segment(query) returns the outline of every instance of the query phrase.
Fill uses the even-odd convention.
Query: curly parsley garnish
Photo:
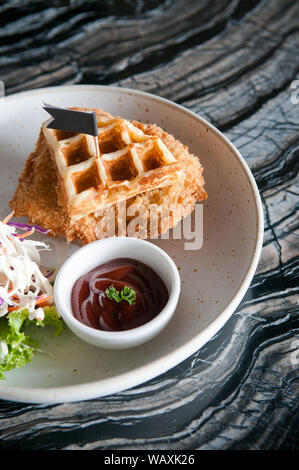
[[[122,301],[123,300],[127,301],[130,305],[134,304],[136,300],[136,293],[132,288],[128,286],[124,286],[120,293],[112,284],[110,287],[106,289],[105,294],[108,298],[117,302],[118,303]]]

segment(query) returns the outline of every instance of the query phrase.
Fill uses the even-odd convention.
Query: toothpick
[[[97,136],[94,136],[95,145],[96,151],[96,157],[99,158],[100,156],[99,148],[99,144]]]

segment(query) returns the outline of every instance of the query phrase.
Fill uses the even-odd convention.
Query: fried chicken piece
[[[190,154],[187,147],[157,126],[143,124],[132,120],[134,125],[140,128],[144,133],[160,137],[176,159],[184,163],[184,176],[178,180],[176,184],[142,193],[124,202],[107,208],[74,221],[69,218],[60,202],[58,181],[54,163],[49,151],[44,135],[41,131],[34,151],[29,155],[24,169],[20,177],[18,186],[10,203],[11,208],[17,217],[22,217],[26,216],[31,224],[37,224],[49,230],[53,237],[64,236],[68,243],[77,240],[84,244],[109,236],[118,235],[136,236],[140,238],[155,237],[164,233],[169,229],[175,226],[184,217],[193,211],[195,203],[207,199],[202,173],[203,169],[197,157]],[[150,220],[155,222],[150,224]]]

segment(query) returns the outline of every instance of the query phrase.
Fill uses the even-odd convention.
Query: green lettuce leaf
[[[22,367],[32,360],[36,348],[38,348],[38,342],[31,337],[28,331],[30,327],[34,325],[40,327],[51,326],[55,328],[54,333],[55,336],[59,335],[63,330],[63,322],[61,318],[59,318],[55,307],[50,307],[48,306],[43,308],[45,316],[43,320],[29,320],[29,313],[27,309],[21,309],[11,312],[4,317],[0,318],[0,341],[5,341],[8,348],[8,354],[1,360],[0,356],[0,379],[5,378],[5,373],[14,368]]]

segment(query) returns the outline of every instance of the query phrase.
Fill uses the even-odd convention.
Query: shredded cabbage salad
[[[13,212],[0,223],[0,379],[4,377],[4,373],[13,368],[22,366],[32,359],[34,352],[39,350],[36,343],[27,332],[29,326],[40,326],[51,325],[55,327],[55,335],[60,334],[63,328],[62,321],[53,303],[53,287],[49,279],[49,274],[43,274],[40,265],[40,250],[50,250],[45,243],[28,239],[36,230],[47,234],[47,231],[38,226],[11,222]],[[18,233],[16,229],[21,229],[23,233]],[[53,269],[47,272],[52,274]]]

